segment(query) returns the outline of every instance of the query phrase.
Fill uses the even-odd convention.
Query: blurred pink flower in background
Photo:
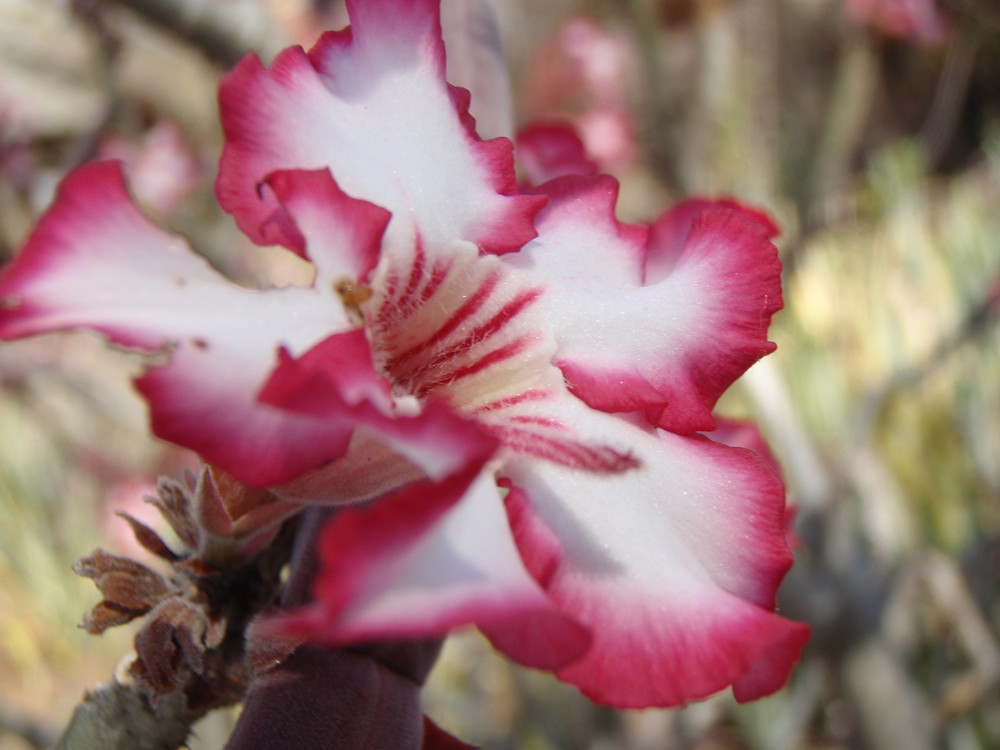
[[[150,478],[133,478],[114,482],[111,486],[102,509],[101,520],[104,534],[122,554],[132,557],[146,557],[146,551],[119,514],[126,514],[151,527],[156,526],[160,519],[158,511],[143,500],[147,496],[156,496],[156,483]]]
[[[523,86],[524,118],[528,122],[565,120],[572,123],[580,134],[587,155],[596,162],[601,171],[612,171],[625,167],[635,160],[635,127],[627,85],[630,69],[633,65],[633,53],[627,39],[601,27],[588,17],[577,17],[566,22],[550,40],[541,44]]]
[[[871,25],[886,34],[920,43],[930,44],[943,41],[952,29],[949,19],[938,9],[936,0],[846,0],[848,11],[858,22]]]
[[[196,156],[185,143],[180,129],[172,122],[161,120],[155,124],[137,140],[129,140],[120,135],[112,135],[103,140],[98,150],[98,158],[119,160],[124,163],[130,177],[130,185],[138,202],[159,217],[166,217],[173,213],[183,198],[197,186],[202,178],[202,169]]]

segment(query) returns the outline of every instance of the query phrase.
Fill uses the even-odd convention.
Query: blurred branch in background
[[[289,42],[275,26],[265,7],[255,0],[228,0],[224,3],[217,0],[108,0],[131,10],[146,19],[164,28],[197,48],[210,59],[228,68],[249,50],[255,50],[268,61]]]
[[[943,68],[935,89],[933,102],[920,133],[920,140],[925,145],[930,165],[937,165],[941,162],[958,126],[963,103],[967,95],[973,74],[978,42],[976,38],[962,30],[954,35],[949,44]]]

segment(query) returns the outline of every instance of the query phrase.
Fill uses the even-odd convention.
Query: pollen
[[[348,277],[344,277],[334,282],[333,289],[340,298],[350,318],[358,325],[363,324],[363,316],[361,310],[361,305],[373,297],[373,290],[367,286],[356,282]]]

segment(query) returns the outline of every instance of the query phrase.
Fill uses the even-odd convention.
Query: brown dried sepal
[[[185,547],[184,553],[176,556],[148,527],[128,519],[142,545],[161,557],[178,561],[181,567],[196,575],[205,575],[243,564],[272,542],[285,521],[302,510],[302,505],[280,499],[268,490],[249,487],[220,470],[206,465],[197,473],[188,471],[182,481],[161,477],[157,486],[157,495],[146,498],[167,520]]]
[[[190,672],[200,675],[204,673],[206,651],[219,645],[226,630],[224,621],[210,622],[202,607],[178,597],[172,597],[161,603],[150,615],[135,639],[136,658],[129,669],[130,674],[142,685],[154,700],[177,690],[185,681]]]
[[[76,561],[72,566],[76,574],[93,579],[104,599],[95,606],[89,614],[84,617],[82,627],[92,634],[99,634],[112,627],[126,623],[149,612],[163,600],[175,593],[175,588],[162,575],[131,559],[111,554],[98,548],[90,555]]]
[[[181,559],[160,537],[154,530],[129,514],[124,512],[117,512],[116,515],[128,523],[135,538],[144,549],[169,562],[174,562]]]
[[[280,499],[266,490],[250,488],[223,473],[206,466],[198,473],[188,472],[182,481],[160,478],[156,496],[147,498],[160,512],[181,541],[176,552],[149,526],[126,514],[122,514],[142,547],[168,563],[171,571],[165,576],[134,560],[98,550],[74,564],[75,573],[93,579],[104,597],[84,619],[83,625],[91,634],[99,634],[108,628],[144,618],[135,640],[136,657],[128,669],[136,687],[155,704],[166,696],[182,692],[189,707],[216,708],[241,700],[256,660],[277,658],[291,648],[287,643],[265,656],[247,653],[247,629],[258,613],[273,603],[281,585],[281,568],[288,562],[295,524],[284,524],[303,507]]]
[[[157,483],[157,495],[145,497],[146,502],[154,506],[170,525],[186,549],[191,550],[198,548],[199,532],[193,514],[191,494],[198,479],[191,471],[186,471],[184,481],[180,481],[165,477],[160,477]]]

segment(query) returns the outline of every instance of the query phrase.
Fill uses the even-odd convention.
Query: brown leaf
[[[203,638],[207,625],[204,613],[193,605],[177,597],[173,597],[163,602],[150,615],[146,623],[135,638],[136,660],[129,669],[132,675],[147,686],[154,699],[175,691],[185,680],[185,667],[197,673],[203,668],[205,647]]]
[[[196,549],[199,539],[199,533],[196,525],[192,517],[192,503],[190,497],[190,492],[181,482],[165,477],[160,477],[157,483],[157,496],[146,496],[145,501],[155,507],[167,521],[185,546],[190,549]]]
[[[150,575],[136,576],[120,572],[110,572],[100,578],[98,585],[106,600],[129,609],[147,611],[158,604],[161,600],[171,593],[171,589],[163,578],[149,570]]]
[[[118,512],[115,514],[127,521],[136,539],[145,549],[163,559],[172,562],[178,560],[179,556],[171,550],[155,531],[126,512]]]
[[[139,572],[147,567],[129,558],[112,554],[98,548],[88,556],[80,558],[73,563],[72,570],[78,575],[95,579],[111,571],[130,572]]]
[[[114,603],[105,600],[95,605],[91,611],[85,615],[80,626],[92,635],[99,635],[109,628],[125,624],[144,614],[146,610],[136,610],[128,609]]]
[[[194,494],[194,522],[201,528],[216,536],[227,537],[231,535],[232,527],[232,519],[216,480],[215,474],[208,465],[204,465],[199,475],[197,487]]]
[[[99,635],[109,628],[124,624],[145,614],[174,591],[166,579],[159,574],[136,561],[97,549],[90,555],[76,561],[72,566],[76,574],[93,579],[104,598],[84,618],[81,626],[91,634]]]
[[[76,561],[73,565],[73,570],[79,575],[90,578],[95,582],[105,599],[128,609],[147,611],[172,592],[173,588],[163,576],[147,567],[129,558],[110,554],[101,549],[97,549],[90,555]]]

